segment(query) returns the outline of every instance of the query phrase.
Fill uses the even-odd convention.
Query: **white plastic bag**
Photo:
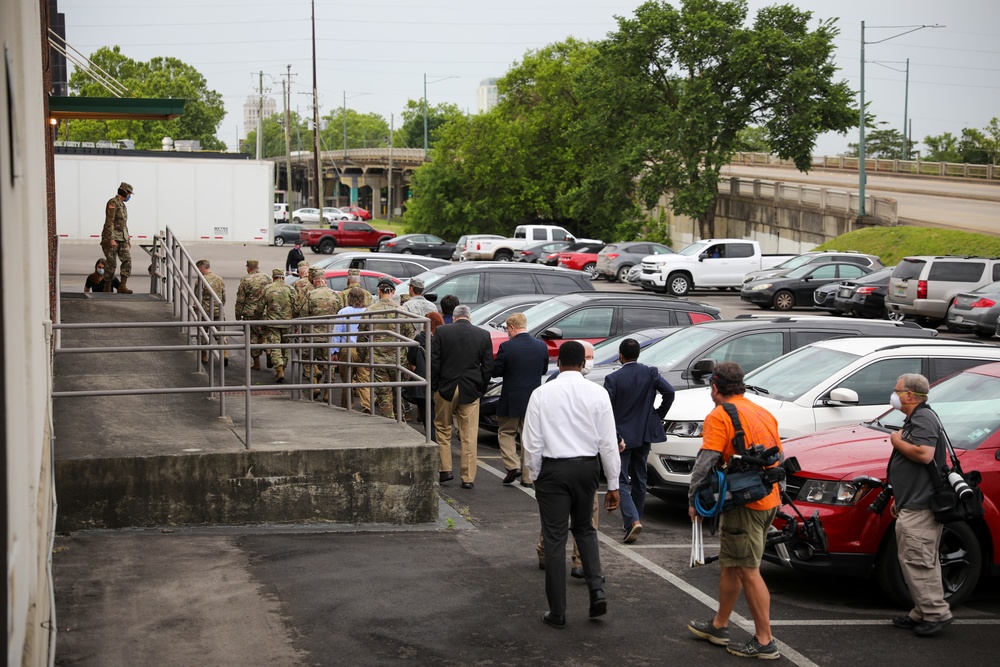
[[[704,545],[702,527],[702,522],[700,518],[692,521],[692,546],[690,564],[691,569],[705,564]]]

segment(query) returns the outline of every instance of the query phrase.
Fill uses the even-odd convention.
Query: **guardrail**
[[[867,173],[890,173],[917,176],[965,178],[991,181],[1000,179],[1000,168],[993,164],[983,165],[977,164],[940,162],[875,158],[865,158],[865,168]],[[765,153],[738,153],[733,156],[732,163],[737,164],[769,166],[796,167],[792,160],[782,160],[773,155]],[[856,157],[840,156],[815,156],[812,157],[812,167],[858,172],[860,159]]]
[[[855,216],[859,211],[859,198],[857,192],[817,186],[732,177],[719,182],[719,193],[773,201],[777,205],[790,203],[815,208],[820,211],[844,213]],[[869,195],[865,197],[867,215],[878,222],[891,226],[898,222],[897,201],[892,198]]]
[[[183,354],[194,351],[196,372],[206,370],[201,357],[208,354],[208,385],[198,387],[139,387],[111,390],[53,391],[52,398],[178,394],[215,394],[219,397],[220,416],[226,416],[226,394],[243,393],[245,409],[245,447],[250,450],[252,442],[252,397],[254,393],[289,392],[291,397],[314,401],[314,390],[326,391],[328,405],[332,405],[333,388],[347,391],[347,409],[353,408],[353,389],[368,389],[375,416],[376,387],[393,388],[393,407],[397,423],[403,423],[402,387],[425,387],[425,415],[431,415],[430,378],[415,373],[407,364],[405,349],[418,346],[417,342],[391,330],[364,330],[372,324],[409,324],[426,331],[423,353],[430,359],[430,321],[401,309],[381,310],[377,318],[364,314],[322,316],[289,320],[243,320],[236,322],[210,318],[201,302],[201,291],[211,292],[212,313],[222,313],[222,305],[180,241],[169,228],[164,235],[157,235],[150,249],[153,262],[151,273],[151,293],[163,295],[166,301],[172,303],[176,322],[54,323],[54,355],[119,353],[130,352]],[[181,329],[188,341],[185,345],[142,345],[107,347],[67,347],[63,345],[62,331],[89,329],[93,330],[122,328]],[[322,368],[327,382],[252,384],[249,359],[267,349],[288,350],[287,378],[313,377],[312,369]],[[335,325],[356,325],[359,331],[349,333],[356,341],[337,344],[343,349],[393,348],[395,357],[394,363],[331,361],[329,351]],[[244,350],[246,362],[241,384],[226,384],[225,351]],[[251,330],[263,327],[287,327],[281,343],[252,343]],[[334,366],[349,366],[353,379],[355,368],[368,368],[369,382],[334,382]],[[373,381],[375,369],[386,369],[394,379],[386,382]],[[431,423],[429,419],[424,424],[425,442],[431,443]],[[371,341],[374,335],[393,337],[392,341]],[[229,342],[229,338],[240,339],[239,343]],[[322,351],[321,355],[310,354],[316,350]]]

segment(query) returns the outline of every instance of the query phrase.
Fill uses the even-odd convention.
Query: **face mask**
[[[131,193],[124,198],[125,203],[126,201],[127,203],[130,199],[131,197]]]
[[[591,357],[591,359],[586,359],[584,367],[581,370],[582,375],[586,376],[588,374],[593,370],[594,365],[594,361]]]
[[[894,409],[898,410],[902,410],[902,403],[900,398],[897,393],[893,392],[889,399],[890,404]]]
[[[105,271],[104,270],[103,268],[97,268],[96,271],[99,275],[103,275]]]

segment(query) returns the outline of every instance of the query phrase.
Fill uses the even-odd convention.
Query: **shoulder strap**
[[[738,414],[737,408],[730,403],[722,403],[724,409],[729,416],[733,424],[734,430],[733,446],[737,454],[743,455],[746,453],[745,440],[745,436]]]

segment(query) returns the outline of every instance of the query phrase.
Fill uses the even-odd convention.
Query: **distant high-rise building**
[[[477,90],[477,110],[481,113],[489,111],[498,104],[498,97],[497,78],[490,77],[481,81]]]
[[[267,97],[263,97],[261,103],[261,97],[254,95],[249,95],[243,106],[244,113],[243,136],[244,139],[248,136],[249,132],[258,130],[260,121],[259,112],[263,118],[268,118],[276,113],[276,103],[274,99]]]

